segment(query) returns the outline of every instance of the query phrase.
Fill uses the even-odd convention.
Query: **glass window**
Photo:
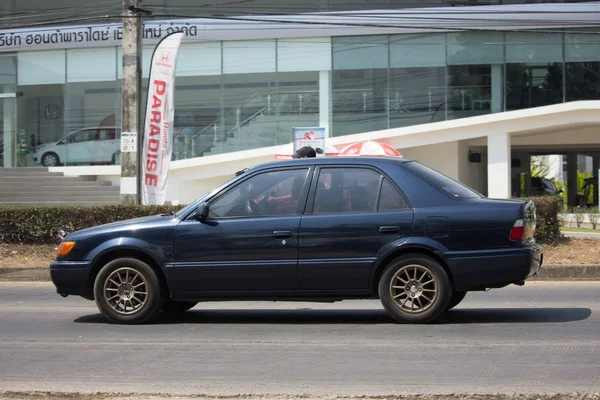
[[[565,60],[569,62],[600,61],[600,32],[591,32],[589,33],[566,33],[565,38]]]
[[[600,100],[600,62],[590,61],[592,62],[570,62],[565,64],[566,84],[566,101],[585,100]]]
[[[456,33],[448,34],[448,65],[495,64],[500,64],[504,62],[504,45],[503,34],[498,32],[462,32]]]
[[[506,107],[507,111],[563,103],[563,68],[562,63],[522,63],[520,64],[506,64]]]
[[[497,112],[502,110],[502,65],[494,65],[484,64],[482,65],[457,65],[448,67],[449,82],[448,93],[448,119],[455,119]]]
[[[434,34],[429,33],[425,34],[412,34],[394,35],[390,36],[390,68],[421,67],[444,67],[446,64],[445,60],[446,48],[446,40],[444,34]]]
[[[302,201],[299,197],[306,180],[308,169],[300,169],[261,173],[245,180],[226,192],[210,205],[209,218],[266,217],[288,215],[294,215],[298,213],[298,204]]]
[[[309,38],[279,39],[277,42],[277,68],[278,72],[306,71],[326,71],[331,70],[332,57],[331,38],[327,37],[323,38],[319,38],[307,37]]]
[[[229,41],[223,42],[223,74],[242,74],[276,72],[276,49],[275,40],[260,40],[258,41]]]
[[[412,68],[390,68],[390,90],[388,94],[389,120],[390,128],[392,128],[422,124],[444,120],[446,113],[446,86],[445,81],[446,69],[442,67],[416,67]]]
[[[18,84],[22,85],[61,84],[65,84],[66,72],[66,63],[65,50],[57,50],[53,51],[44,51],[18,52]]]
[[[376,210],[378,189],[381,175],[373,170],[360,168],[325,168],[320,171],[317,189],[315,195],[313,214],[338,213],[363,212],[372,212]]]
[[[221,57],[221,42],[208,42],[204,43],[182,43],[180,47],[177,59],[176,72],[177,79],[186,76],[200,76],[221,75],[222,62]]]
[[[452,179],[443,174],[417,162],[408,162],[403,164],[407,169],[429,182],[431,183],[452,196],[459,198],[478,198],[482,196],[463,184]]]
[[[545,33],[523,32],[506,33],[506,63],[521,63],[525,61],[529,63],[539,63],[562,62],[562,49],[563,35],[559,33]]]
[[[378,211],[385,211],[404,210],[409,208],[406,202],[400,193],[385,179],[384,179],[382,184],[379,202]]]
[[[359,69],[388,68],[388,40],[387,36],[348,36],[346,37],[337,37],[333,38],[333,67],[337,70],[354,70]]]
[[[66,68],[67,74],[67,82],[84,82],[115,81],[117,73],[117,53],[116,48],[111,48],[87,49],[71,49],[67,50],[67,64]]]

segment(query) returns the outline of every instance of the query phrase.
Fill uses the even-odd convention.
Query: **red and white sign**
[[[340,151],[340,156],[402,156],[399,152],[388,144],[372,141],[368,141],[364,142],[359,142],[351,144],[347,146]]]
[[[165,203],[173,140],[174,100],[174,91],[175,71],[177,55],[183,33],[176,33],[166,37],[160,42],[154,52],[151,67],[144,129],[143,144],[141,195],[143,205],[161,205]]]

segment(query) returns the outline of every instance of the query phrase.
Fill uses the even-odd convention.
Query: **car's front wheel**
[[[391,262],[382,275],[379,284],[379,295],[382,303],[387,312],[396,320],[403,323],[427,323],[435,320],[445,311],[452,295],[452,291],[448,275],[440,264],[431,258],[419,254],[400,256]]]
[[[60,160],[57,154],[52,152],[49,152],[42,155],[41,160],[41,164],[46,167],[60,166]]]
[[[149,265],[137,259],[131,258],[119,258],[108,263],[99,271],[94,284],[94,294],[97,307],[105,318],[114,323],[129,324],[138,324],[146,322],[155,316],[160,310],[162,301],[160,285],[157,275]]]
[[[166,301],[162,306],[161,310],[164,312],[175,313],[179,313],[187,311],[191,309],[198,304],[197,302],[181,301]]]

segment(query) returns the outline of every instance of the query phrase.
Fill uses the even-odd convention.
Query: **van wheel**
[[[197,302],[181,301],[166,301],[162,306],[161,310],[164,312],[175,313],[179,313],[187,311],[191,309],[198,304]]]
[[[385,270],[379,282],[379,295],[384,308],[396,321],[404,323],[426,323],[434,321],[446,310],[453,292],[447,274],[438,262],[426,256],[419,254],[412,254],[399,257],[393,260]]]
[[[44,153],[42,157],[41,158],[41,164],[46,167],[60,166],[60,160],[57,154],[53,152],[47,152],[49,153]]]
[[[446,309],[449,310],[455,307],[460,304],[467,294],[467,291],[454,291],[452,295],[449,303]]]
[[[104,317],[111,322],[123,324],[141,324],[151,319],[159,312],[162,302],[160,285],[157,275],[149,265],[137,259],[131,258],[119,258],[108,263],[101,269],[94,282],[94,295],[97,306]]]

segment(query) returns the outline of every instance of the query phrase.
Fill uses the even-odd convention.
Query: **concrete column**
[[[600,172],[599,174],[600,164],[600,157],[596,156],[593,156],[592,163],[592,172],[595,179],[594,180],[593,202],[594,206],[598,206],[599,202],[599,192],[600,188],[599,181]]]
[[[577,205],[577,178],[578,158],[576,153],[568,153],[567,156],[567,204],[569,207],[573,207]]]
[[[521,154],[520,157],[521,166],[520,167],[520,174],[524,176],[524,180],[525,186],[524,188],[525,192],[520,194],[520,196],[527,196],[531,195],[531,154]]]
[[[326,129],[327,138],[331,136],[330,132],[331,110],[331,71],[320,71],[319,74],[319,126],[327,128]]]
[[[491,66],[491,112],[494,113],[502,112],[504,107],[503,95],[504,91],[503,82],[504,78],[503,69],[503,65],[497,64]]]
[[[3,167],[8,168],[16,166],[14,158],[16,153],[16,137],[17,133],[16,126],[16,97],[5,97],[0,99],[0,103],[2,103],[3,114],[3,141],[4,145],[3,156],[4,156]]]
[[[493,198],[511,198],[511,159],[510,136],[507,132],[495,133],[488,136],[488,197]]]

